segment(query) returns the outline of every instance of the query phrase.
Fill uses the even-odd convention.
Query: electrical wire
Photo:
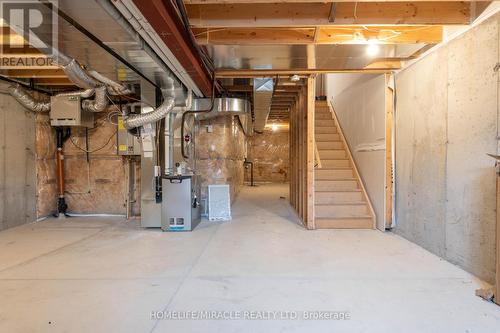
[[[189,158],[185,151],[185,144],[184,135],[186,116],[192,114],[206,113],[211,111],[213,109],[215,100],[215,94],[216,78],[214,75],[213,79],[212,90],[212,94],[209,108],[208,108],[204,110],[199,110],[195,111],[193,110],[189,111],[185,111],[182,115],[181,120],[181,153],[182,157],[186,160]]]
[[[113,133],[106,142],[105,144],[98,148],[93,150],[88,150],[81,147],[77,145],[74,141],[72,136],[71,135],[69,139],[75,148],[76,148],[86,153],[94,153],[103,149],[110,143],[112,138],[117,134],[117,130],[113,132]]]
[[[136,98],[129,96],[122,95],[124,96],[120,96],[120,97],[130,100],[135,101],[139,103],[144,104],[150,107],[154,108],[154,106],[149,103],[146,102]],[[109,96],[107,97],[111,100],[109,97]],[[112,100],[111,102],[114,104]]]

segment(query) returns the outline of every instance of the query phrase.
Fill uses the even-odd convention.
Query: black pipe
[[[252,185],[250,186],[255,186],[254,183],[254,175],[253,162],[247,160],[247,158],[246,157],[243,163],[245,165],[250,165],[251,179],[250,184]]]
[[[47,90],[34,87],[32,89],[31,85],[26,83],[22,81],[17,80],[7,77],[3,75],[0,75],[0,80],[15,84],[18,84],[28,89],[41,93],[49,95],[53,95],[53,92]]]
[[[204,110],[196,110],[186,111],[182,114],[181,123],[181,153],[184,159],[190,158],[186,155],[185,149],[184,131],[185,123],[185,119],[188,114],[193,114],[206,113],[210,112],[213,108],[214,107],[215,95],[215,86],[216,80],[214,75],[214,78],[212,88],[212,93],[210,107]]]
[[[56,127],[56,140],[57,154],[56,158],[57,166],[58,192],[59,196],[58,195],[57,211],[56,216],[59,216],[60,213],[66,216],[67,209],[68,207],[65,201],[65,190],[64,167],[64,155],[63,150],[64,142],[69,139],[71,134],[71,130],[68,126],[64,131],[64,127]]]
[[[202,61],[211,74],[215,76],[214,71],[215,67],[211,59],[204,51],[199,45],[191,29],[190,30],[190,25],[184,2],[183,0],[176,0],[176,6],[179,12],[179,15],[183,23],[185,30],[189,37],[192,44],[197,51]]]

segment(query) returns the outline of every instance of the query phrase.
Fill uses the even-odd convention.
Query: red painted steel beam
[[[167,0],[152,0],[148,1],[140,0],[133,0],[134,3],[177,59],[181,64],[205,96],[211,96],[212,92],[212,82],[208,71],[205,67],[182,22],[173,4]]]

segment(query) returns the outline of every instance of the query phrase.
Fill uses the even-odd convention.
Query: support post
[[[309,76],[307,80],[306,124],[306,178],[305,194],[306,202],[306,225],[308,229],[315,229],[315,214],[314,210],[315,198],[314,174],[315,156],[315,94],[316,90],[315,86],[316,80],[315,76]]]
[[[392,227],[393,213],[393,146],[393,131],[394,109],[394,97],[393,82],[394,78],[392,73],[385,74],[385,211],[384,226],[378,228],[387,229]]]
[[[497,208],[496,231],[496,281],[494,295],[494,300],[496,304],[500,305],[500,218],[499,214],[500,210],[500,174],[497,172]]]

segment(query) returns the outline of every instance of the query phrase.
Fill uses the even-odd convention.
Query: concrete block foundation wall
[[[396,138],[396,213],[397,223],[395,232],[448,260],[489,282],[493,282],[495,271],[495,247],[496,193],[495,162],[486,153],[498,153],[498,74],[494,69],[499,61],[499,14],[486,21],[428,55],[396,75],[396,90],[397,106],[395,114]]]

